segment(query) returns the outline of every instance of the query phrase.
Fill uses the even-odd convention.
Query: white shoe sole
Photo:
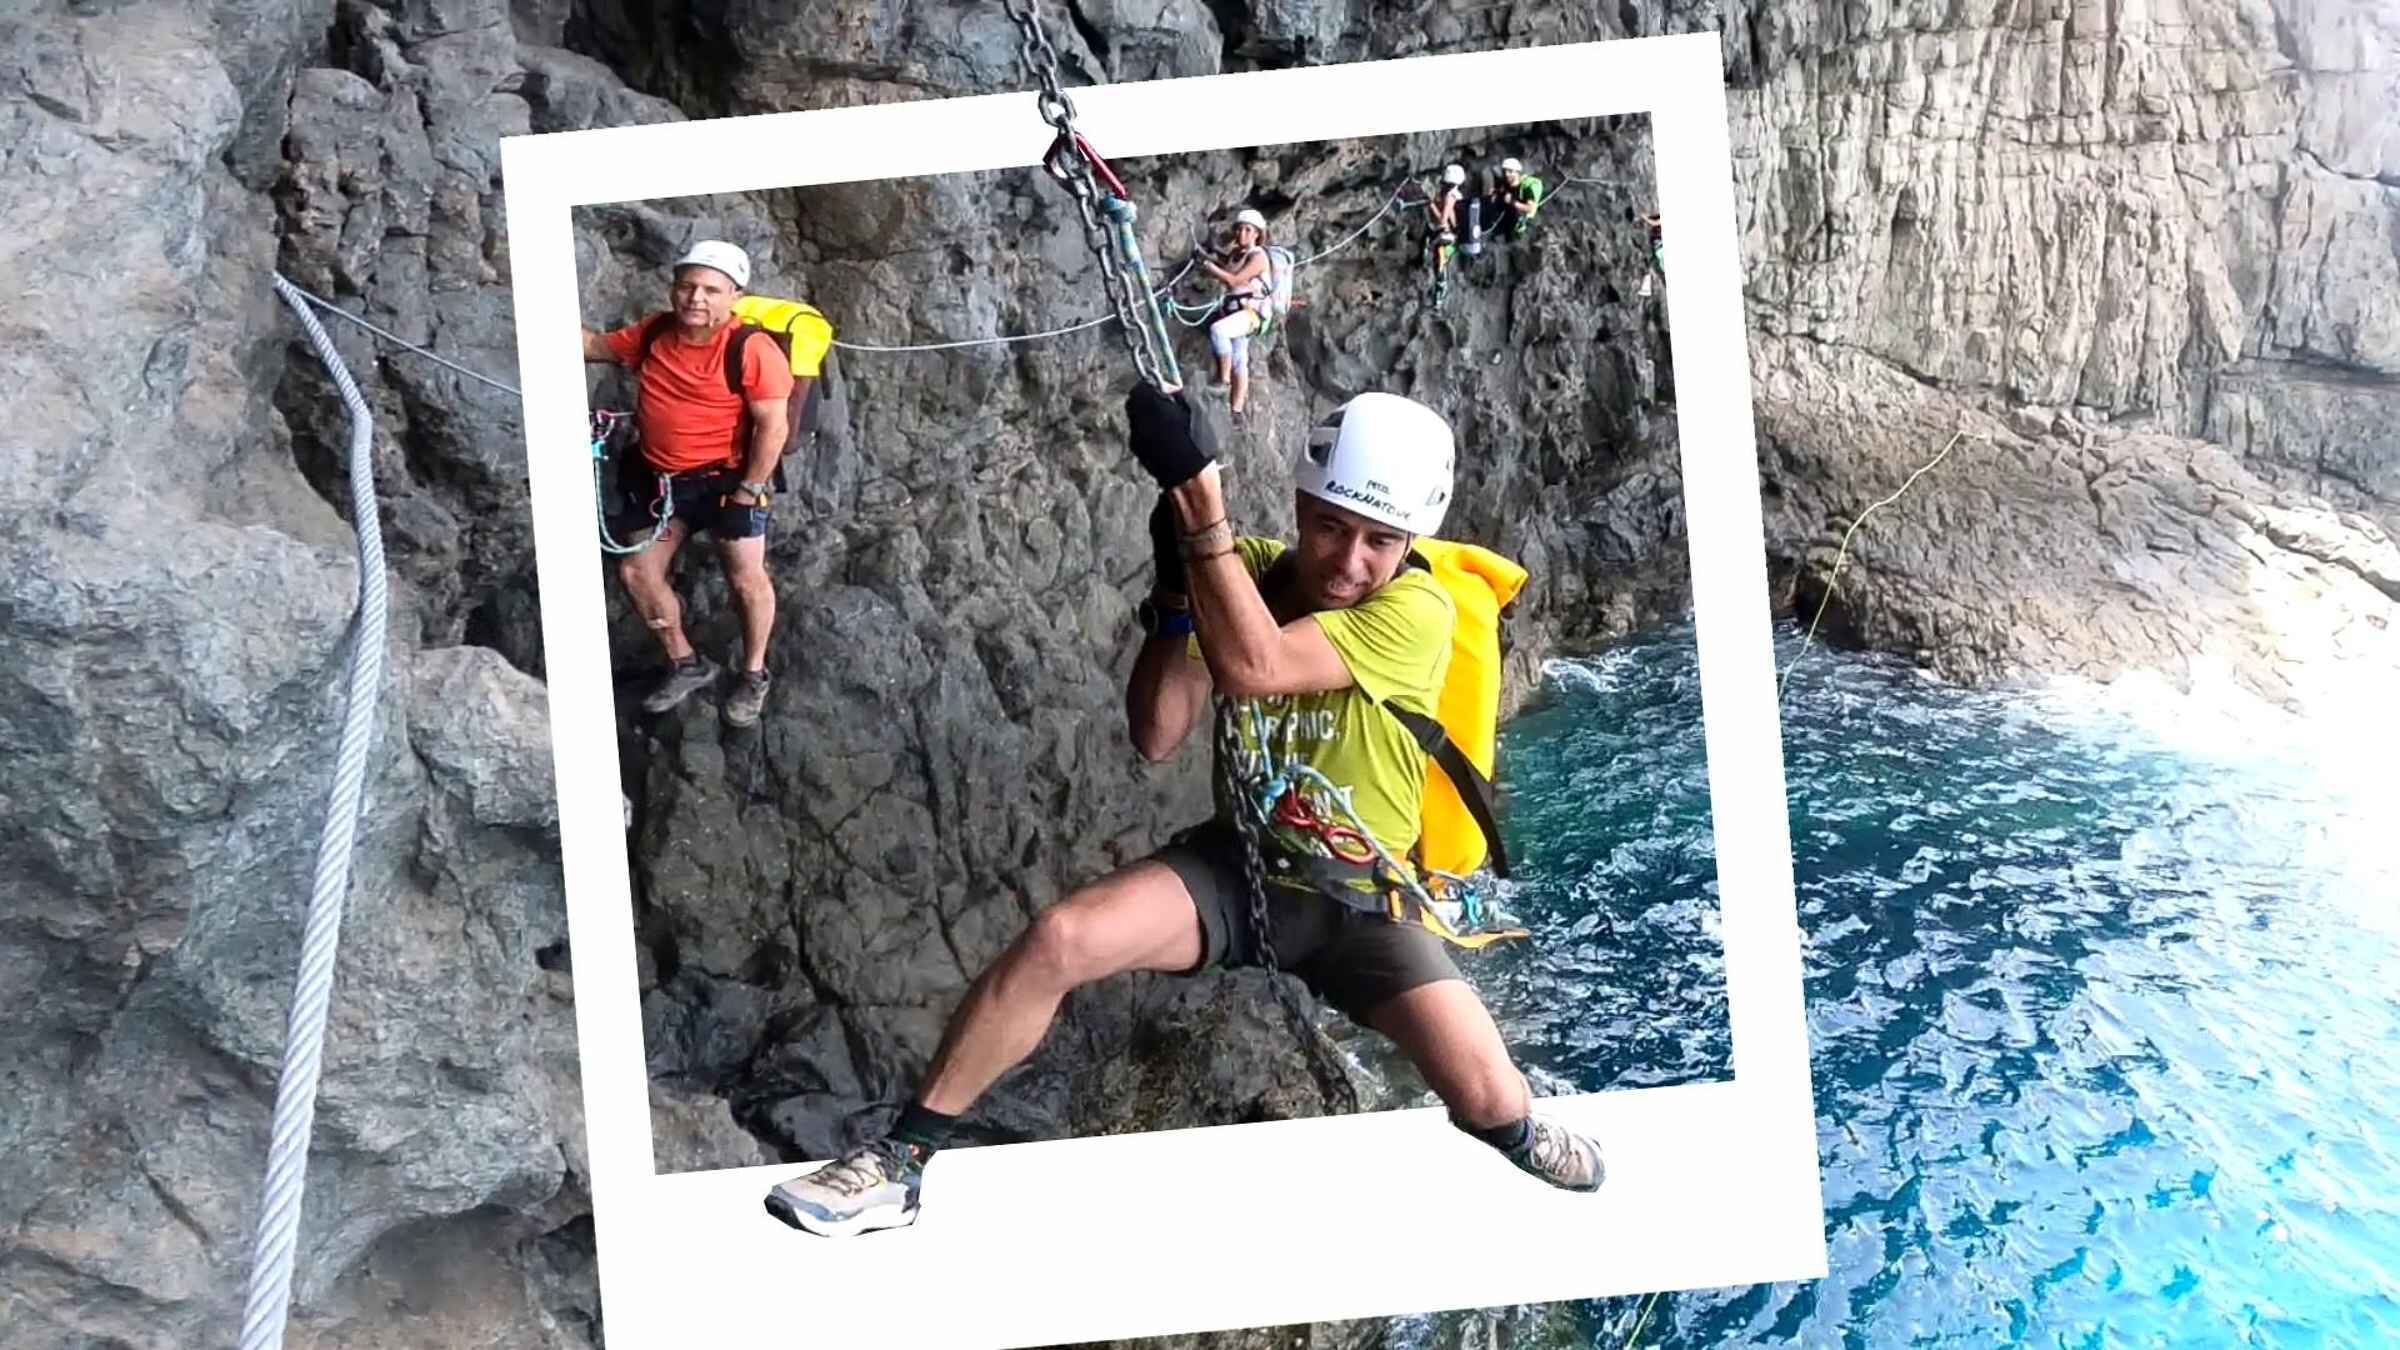
[[[777,1188],[770,1191],[765,1201],[766,1210],[778,1220],[795,1229],[826,1237],[843,1237],[913,1224],[918,1214],[915,1207],[894,1203],[871,1207],[846,1220],[830,1221],[809,1213]]]

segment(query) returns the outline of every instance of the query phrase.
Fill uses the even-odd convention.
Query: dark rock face
[[[1023,88],[1013,30],[996,5],[629,6],[606,0],[324,0],[185,4],[45,6],[1,22],[0,231],[14,245],[0,443],[0,870],[4,1063],[0,1344],[165,1347],[223,1340],[238,1311],[309,865],[324,806],[355,573],[341,489],[339,401],[268,285],[275,270],[404,338],[505,382],[516,364],[496,158],[501,135]],[[2394,19],[2368,3],[2186,3],[2172,20],[2097,2],[1933,12],[1893,3],[1442,7],[1270,0],[1094,0],[1045,15],[1071,84],[1723,27],[1774,574],[1813,610],[1847,522],[1963,431],[1950,459],[1860,531],[1833,591],[1828,628],[1965,678],[2155,667],[2311,704],[2384,679],[2394,663],[2400,177]],[[731,734],[705,705],[624,729],[661,1166],[728,1166],[835,1147],[921,1066],[960,987],[1039,907],[1205,809],[1199,752],[1144,768],[1116,730],[1148,496],[1114,437],[1124,361],[1103,333],[1051,344],[842,360],[843,404],[779,510],[777,690],[757,731]],[[330,322],[371,404],[396,611],[311,1167],[294,1346],[588,1346],[599,1343],[518,408],[512,395]],[[1229,452],[1242,522],[1269,531],[1289,521],[1280,457],[1311,416],[1358,388],[1397,388],[1450,410],[1470,454],[1459,527],[1533,567],[1510,629],[1517,675],[1558,645],[1634,629],[1686,603],[1666,339],[1636,296],[1649,155],[1640,124],[1544,129],[1455,147],[1484,160],[1515,152],[1567,187],[1539,231],[1432,317],[1384,230],[1314,269]],[[1047,182],[987,177],[591,209],[579,223],[587,322],[616,322],[653,303],[675,249],[703,232],[751,241],[763,279],[818,300],[852,341],[898,343],[1055,327],[1098,312],[1078,229]],[[1116,982],[1076,995],[1046,1050],[980,1116],[1000,1138],[1217,1123],[1320,1109],[1257,979]],[[1440,164],[1445,137],[1130,165],[1160,238],[1250,198],[1311,251],[1350,229],[1394,174]],[[1374,1345],[1374,1323],[1204,1339],[1211,1345]],[[722,584],[686,572],[702,640],[728,638]],[[651,659],[619,615],[619,670]]]
[[[0,1096],[0,1205],[11,1215],[0,1340],[12,1346],[169,1346],[224,1340],[238,1312],[313,849],[323,818],[356,572],[346,526],[300,470],[332,472],[341,413],[269,290],[281,224],[302,283],[335,292],[372,266],[395,298],[376,317],[484,367],[506,368],[505,298],[481,253],[489,171],[438,167],[422,108],[312,51],[333,9],[103,7],[12,21],[0,41],[16,98],[0,114],[0,231],[18,247],[0,475],[11,517],[0,621],[9,710],[0,719],[0,857],[10,878],[0,947],[9,1089]],[[459,590],[403,541],[458,538],[416,479],[452,473],[521,515],[500,421],[474,424],[472,400],[413,371],[380,380],[375,350],[345,333],[345,346],[383,413],[376,448],[401,577],[318,1113],[291,1344],[577,1345],[550,1310],[556,1265],[533,1259],[587,1210],[565,976],[535,959],[565,937],[541,686],[485,649],[457,645]],[[493,153],[485,124],[438,143],[455,161]],[[446,451],[405,434],[412,399],[426,426],[452,419]],[[392,1319],[372,1290],[405,1289],[426,1320]],[[358,155],[378,181],[284,155]],[[486,1268],[470,1283],[442,1273],[465,1262]]]

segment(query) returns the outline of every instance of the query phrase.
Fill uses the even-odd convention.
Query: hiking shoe
[[[771,680],[769,673],[763,668],[757,671],[745,671],[738,674],[735,688],[725,702],[723,713],[726,723],[736,727],[750,727],[759,721]]]
[[[1524,1146],[1505,1155],[1520,1169],[1562,1189],[1578,1192],[1596,1192],[1606,1176],[1599,1146],[1595,1142],[1539,1115],[1531,1118],[1531,1133]]]
[[[642,700],[642,708],[649,713],[662,713],[673,709],[694,691],[706,687],[716,679],[721,670],[714,661],[703,655],[696,653],[671,667],[653,691]]]
[[[765,1198],[766,1211],[788,1226],[821,1236],[838,1237],[910,1225],[917,1216],[923,1167],[921,1155],[907,1144],[888,1139],[860,1146],[831,1164],[774,1186]]]

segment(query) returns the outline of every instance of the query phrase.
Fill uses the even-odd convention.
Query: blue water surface
[[[1646,1345],[2400,1346],[2400,765],[2371,725],[2303,723],[2254,705],[2129,681],[2108,688],[1960,691],[1888,660],[1811,648],[1793,668],[1781,711],[1831,1274],[1823,1280],[1428,1319],[1404,1329],[1403,1344],[1599,1346]],[[1473,958],[1473,976],[1536,1079],[1592,1091],[1729,1077],[1713,856],[1694,646],[1688,624],[1552,668],[1538,704],[1510,725],[1502,760],[1520,880],[1508,895],[1537,938]],[[1776,640],[1779,669],[1801,653],[1788,628]]]

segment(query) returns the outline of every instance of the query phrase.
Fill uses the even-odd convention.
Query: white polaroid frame
[[[1658,203],[1675,247],[1664,295],[1672,330],[1734,1077],[1733,1081],[1544,1099],[1542,1107],[1603,1140],[1610,1175],[1599,1194],[1568,1195],[1527,1179],[1430,1109],[945,1151],[929,1169],[923,1215],[914,1227],[833,1242],[789,1230],[763,1211],[763,1192],[800,1165],[656,1175],[624,841],[601,570],[595,563],[571,208],[577,205],[1035,166],[1050,140],[1030,92],[508,138],[502,150],[601,1291],[611,1346],[1026,1346],[1823,1277],[1826,1255],[1779,732],[1720,38],[1695,34],[1072,89],[1080,128],[1120,159],[1645,112],[1652,118]]]

